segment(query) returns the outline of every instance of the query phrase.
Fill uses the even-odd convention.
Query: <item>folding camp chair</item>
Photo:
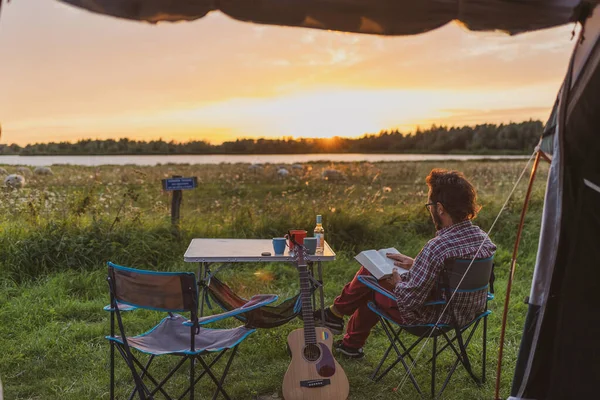
[[[129,397],[130,400],[137,395],[141,400],[154,399],[158,391],[167,399],[173,399],[165,390],[165,385],[187,360],[189,360],[189,386],[176,398],[181,399],[188,395],[190,399],[194,399],[194,388],[203,376],[207,376],[217,385],[212,399],[217,398],[220,392],[226,400],[230,398],[222,387],[239,344],[256,330],[242,325],[231,329],[211,329],[202,327],[204,325],[259,308],[277,300],[276,295],[256,295],[240,307],[225,313],[198,318],[198,288],[194,273],[164,272],[146,271],[119,266],[108,262],[108,281],[110,292],[110,305],[104,309],[111,312],[110,335],[106,337],[110,342],[110,399],[114,399],[115,379],[115,349],[120,353],[130,370],[135,384]],[[168,312],[168,315],[153,328],[143,334],[131,337],[126,335],[122,317],[122,311],[129,311],[139,308]],[[149,368],[155,357],[161,355],[174,355],[181,358],[168,374],[160,381],[151,374]],[[231,351],[221,376],[217,378],[210,368],[229,350]],[[132,352],[132,348],[150,356],[144,365]],[[190,318],[185,318],[175,312],[190,312]],[[196,364],[203,369],[197,377],[195,372]],[[115,318],[117,323],[120,336],[115,336]],[[203,357],[211,353],[215,355],[209,360],[205,361]]]
[[[486,306],[476,315],[474,319],[462,326],[458,326],[455,312],[452,301],[448,304],[445,312],[451,317],[451,324],[436,324],[437,320],[426,324],[407,325],[400,323],[373,302],[369,302],[368,307],[378,315],[383,329],[390,343],[381,360],[370,377],[374,380],[379,381],[399,363],[401,363],[418,393],[422,395],[422,391],[410,367],[415,361],[411,353],[422,341],[431,338],[433,351],[429,360],[432,364],[431,369],[431,396],[435,398],[441,395],[459,365],[463,366],[472,379],[479,385],[485,381],[487,326],[487,318],[492,312],[486,308],[488,301],[494,299],[493,290],[493,259],[492,257],[473,261],[458,259],[448,260],[443,268],[438,285],[439,299],[424,304],[429,307],[437,307],[439,316],[454,291],[461,293],[481,291],[487,291]],[[482,348],[482,374],[480,379],[475,375],[467,352],[467,348],[482,319],[483,321]],[[437,357],[447,348],[451,349],[456,358],[439,392],[436,393],[436,365]],[[359,280],[372,289],[390,298],[395,300],[395,295],[379,285],[378,281],[373,276],[358,276]],[[418,338],[407,347],[400,338],[401,331]],[[397,357],[383,372],[379,372],[388,358],[394,350]],[[446,342],[438,350],[438,341],[440,337]]]

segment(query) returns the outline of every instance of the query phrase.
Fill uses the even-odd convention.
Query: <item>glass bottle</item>
[[[322,225],[322,216],[317,214],[316,219],[316,226],[314,230],[314,237],[317,238],[317,242],[316,253],[318,253],[322,254],[324,251],[324,229]]]

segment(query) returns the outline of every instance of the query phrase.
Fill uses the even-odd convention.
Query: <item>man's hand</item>
[[[388,280],[393,286],[394,288],[397,284],[397,283],[401,282],[401,274],[394,268],[392,275]]]
[[[401,267],[408,270],[412,267],[414,261],[415,260],[410,257],[402,254],[394,253],[386,253],[386,256],[391,259],[394,260],[394,265]]]

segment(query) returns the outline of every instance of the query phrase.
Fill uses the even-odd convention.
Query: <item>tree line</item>
[[[0,146],[0,154],[9,155],[86,155],[121,154],[125,155],[148,154],[290,154],[317,153],[437,153],[441,154],[456,153],[509,153],[520,154],[530,153],[538,142],[544,125],[539,121],[530,120],[525,122],[504,124],[484,124],[472,126],[452,127],[434,125],[424,130],[418,129],[412,133],[403,133],[397,130],[382,131],[377,134],[368,134],[359,138],[349,138],[335,137],[327,139],[286,138],[276,139],[240,139],[212,145],[207,141],[198,141],[180,142],[159,140],[145,141],[130,140],[126,138],[101,140],[85,139],[74,142],[56,142],[29,144],[23,147],[16,144]]]

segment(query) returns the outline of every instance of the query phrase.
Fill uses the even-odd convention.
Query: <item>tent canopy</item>
[[[500,30],[512,34],[553,27],[577,20],[579,0],[177,0],[58,0],[90,11],[122,18],[151,22],[194,20],[218,10],[237,20],[276,25],[294,26],[350,32],[386,35],[408,35],[426,32],[440,27],[454,20],[458,20],[471,30],[480,31]],[[600,0],[592,0],[587,2],[597,4]]]

